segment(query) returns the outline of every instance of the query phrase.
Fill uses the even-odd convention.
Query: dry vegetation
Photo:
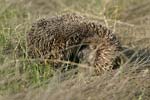
[[[149,100],[150,96],[150,29],[150,0],[0,0],[0,67],[0,100],[67,100]],[[85,75],[81,73],[75,76],[72,74],[75,70],[64,73],[56,72],[51,69],[50,65],[37,65],[36,60],[29,62],[29,59],[27,58],[26,45],[26,31],[31,27],[31,23],[35,22],[39,18],[65,13],[66,12],[75,12],[79,14],[88,16],[91,18],[98,20],[102,23],[107,27],[113,30],[117,35],[121,41],[124,47],[131,48],[124,51],[126,56],[126,62],[122,64],[120,68],[116,70],[108,72],[100,76],[95,76]]]

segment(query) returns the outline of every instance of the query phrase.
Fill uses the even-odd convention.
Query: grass
[[[52,76],[52,72],[49,66],[39,66],[35,63],[33,63],[29,64],[28,60],[26,57],[26,44],[25,40],[26,34],[26,30],[28,23],[28,18],[26,10],[20,6],[19,5],[15,7],[16,3],[15,6],[13,3],[12,5],[6,2],[2,2],[1,0],[3,7],[4,5],[4,10],[1,15],[0,18],[0,45],[0,51],[1,67],[0,74],[1,80],[2,82],[0,86],[1,94],[10,93],[15,93],[22,90],[23,88],[28,87],[31,85],[38,84],[39,84],[47,79],[51,76]],[[19,10],[18,8],[19,6]]]
[[[101,98],[103,100],[111,99],[116,100],[120,99],[127,100],[131,99],[134,100],[148,100],[150,97],[150,79],[149,77],[150,73],[149,69],[150,65],[150,55],[149,51],[150,41],[150,13],[149,0],[86,0],[50,0],[52,1],[44,0],[25,0],[21,0],[19,1],[15,0],[11,1],[5,0],[0,0],[0,63],[0,99],[9,100],[20,100],[20,98],[24,100],[38,100],[42,99],[47,100],[64,100],[68,99],[70,100],[83,99],[96,100]],[[60,73],[55,72],[49,65],[38,65],[35,60],[31,62],[27,57],[26,48],[26,33],[31,26],[31,24],[41,17],[48,17],[54,15],[60,14],[66,12],[76,12],[82,15],[86,15],[97,20],[98,20],[108,27],[115,31],[124,46],[135,50],[135,53],[131,53],[127,59],[126,63],[121,66],[121,68],[114,72],[109,72],[101,76],[89,77],[90,76],[79,75],[75,78],[72,77],[67,80],[63,81],[65,76]]]

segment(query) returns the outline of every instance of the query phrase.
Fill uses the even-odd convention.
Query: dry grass
[[[0,100],[67,100],[121,100],[149,100],[150,96],[150,29],[150,0],[31,0],[0,0],[0,64]],[[46,17],[58,14],[64,13],[67,12],[75,12],[84,15],[88,16],[101,22],[106,26],[112,29],[118,36],[122,43],[126,47],[131,49],[126,51],[125,50],[126,58],[126,62],[122,64],[120,68],[111,72],[107,72],[101,76],[92,76],[82,73],[75,76],[72,74],[74,70],[65,73],[55,72],[51,69],[50,65],[41,66],[37,64],[35,59],[30,63],[26,53],[26,32],[30,27],[33,22],[42,17]]]

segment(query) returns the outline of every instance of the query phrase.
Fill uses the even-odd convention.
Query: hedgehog
[[[43,18],[34,23],[33,24],[31,28],[27,33],[27,45],[28,55],[30,58],[37,59],[37,58],[49,60],[67,61],[77,63],[83,64],[90,67],[94,68],[96,74],[97,73],[98,74],[113,69],[117,58],[116,55],[121,49],[122,48],[120,42],[114,33],[106,27],[102,25],[99,21],[93,20],[85,16],[82,16],[78,14],[74,13],[66,13],[68,14],[59,15],[48,18]],[[60,68],[63,64],[59,62],[47,62],[49,63],[55,68]]]

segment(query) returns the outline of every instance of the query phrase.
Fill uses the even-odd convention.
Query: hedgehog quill
[[[120,43],[115,34],[105,27],[101,25],[98,21],[92,20],[84,16],[79,15],[74,13],[72,14],[67,14],[56,16],[46,19],[42,19],[33,24],[33,25],[27,34],[27,42],[28,56],[34,59],[38,58],[56,60],[68,61],[87,65],[88,66],[92,66],[95,70],[96,74],[102,73],[109,70],[113,69],[113,65],[117,57],[116,58],[116,53],[118,53],[121,49],[122,48]],[[58,68],[62,66],[62,63],[58,62],[50,62],[50,63],[54,68]]]

